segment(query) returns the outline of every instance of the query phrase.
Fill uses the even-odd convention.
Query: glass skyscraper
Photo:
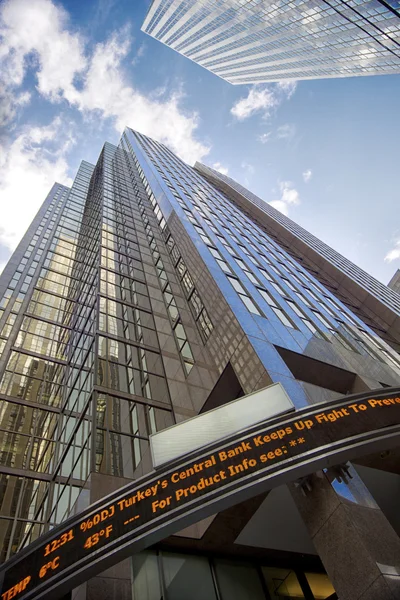
[[[400,73],[400,3],[396,0],[288,0],[274,3],[262,0],[153,0],[142,27],[143,31],[234,85],[278,81],[288,79],[308,79]]]
[[[118,147],[106,143],[95,166],[83,161],[71,188],[55,184],[0,278],[0,543],[2,562],[62,520],[125,483],[153,470],[148,441],[150,434],[276,382],[281,382],[297,409],[353,393],[399,385],[400,297],[232,180],[203,165],[188,166],[163,145],[127,128]],[[387,564],[376,540],[385,537],[386,551],[395,558],[400,545],[398,448],[383,455],[372,455],[346,467],[348,476],[336,477],[329,469],[314,476],[305,495],[302,483],[281,487],[192,526],[77,589],[70,598],[157,600],[205,599],[336,598],[361,598],[373,584],[385,600],[400,580],[381,569]],[[360,569],[350,576],[351,561],[346,552],[358,557]],[[362,570],[373,573],[373,580],[363,577]],[[357,547],[365,542],[365,552],[360,556]]]

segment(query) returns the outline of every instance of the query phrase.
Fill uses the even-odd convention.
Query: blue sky
[[[95,162],[105,139],[116,144],[125,124],[165,143],[190,164],[200,160],[223,171],[284,212],[301,225],[386,284],[400,263],[399,183],[398,178],[400,127],[399,111],[400,76],[363,77],[299,82],[288,85],[233,86],[139,31],[151,0],[68,0],[56,3],[49,0],[5,0],[0,5],[0,144],[0,269],[15,247],[54,181],[70,184],[81,159]]]

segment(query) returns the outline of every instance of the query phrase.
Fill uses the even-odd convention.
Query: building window
[[[308,317],[293,301],[287,299],[287,303],[290,307],[303,322],[306,327],[317,337],[321,338],[325,338],[324,337],[321,333],[315,326]]]
[[[293,323],[289,319],[286,314],[281,307],[277,304],[273,298],[266,290],[261,288],[257,288],[263,298],[267,303],[274,313],[283,324],[287,327],[294,328]]]
[[[178,322],[174,327],[174,333],[178,344],[179,352],[182,358],[187,373],[188,375],[193,367],[194,359],[186,333],[186,332],[181,322]]]
[[[234,288],[245,305],[251,313],[261,316],[261,313],[239,281],[235,277],[231,276],[227,276],[227,277],[231,284]]]

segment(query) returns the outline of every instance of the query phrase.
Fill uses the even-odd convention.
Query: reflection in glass
[[[158,566],[158,557],[153,551],[147,551],[134,555],[132,558],[132,586],[133,598],[143,600],[160,600],[162,597],[160,580]]]
[[[202,557],[176,554],[163,553],[162,559],[163,563],[165,583],[168,600],[209,600],[217,600],[215,589],[209,564],[207,559]]]
[[[271,600],[279,600],[292,599],[301,600],[305,598],[296,574],[292,570],[269,567],[262,567],[262,572],[264,576]]]
[[[305,573],[308,583],[314,596],[315,600],[325,600],[330,598],[335,592],[335,591],[328,577],[328,575],[320,573]]]
[[[216,560],[216,574],[218,584],[223,600],[265,600],[264,592],[256,568],[250,565],[240,563],[236,564],[231,562]]]

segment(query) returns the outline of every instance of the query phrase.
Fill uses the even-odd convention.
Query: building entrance
[[[247,562],[212,556],[194,555],[166,552],[147,551],[132,557],[133,592],[132,597],[136,600],[202,600],[333,600],[338,598],[327,574],[273,566],[261,563]]]

